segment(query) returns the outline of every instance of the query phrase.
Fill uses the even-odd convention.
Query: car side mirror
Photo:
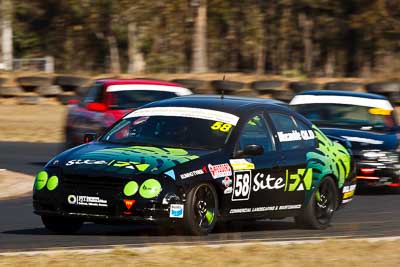
[[[257,144],[248,144],[250,145],[246,145],[243,150],[240,150],[235,153],[235,157],[237,158],[240,157],[251,156],[255,156],[262,155],[264,152],[264,150],[262,146]]]
[[[96,139],[97,138],[97,134],[95,133],[85,133],[84,136],[84,143],[88,143]]]

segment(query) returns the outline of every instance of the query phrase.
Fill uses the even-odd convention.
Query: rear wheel
[[[54,216],[41,216],[44,226],[49,230],[55,233],[62,234],[72,234],[77,232],[81,227],[83,223],[82,221],[75,219],[68,218],[64,217]]]
[[[318,187],[313,193],[313,194],[307,205],[303,211],[304,212],[295,218],[296,224],[302,227],[313,229],[323,229],[327,228],[330,222],[334,212],[337,208],[338,202],[338,191],[335,183],[331,177],[325,177],[322,181]]]
[[[185,228],[188,233],[196,235],[206,235],[211,232],[214,228],[217,220],[217,211],[218,207],[217,194],[215,189],[212,185],[206,184],[200,184],[193,188],[189,193],[185,204],[184,217],[184,222]]]

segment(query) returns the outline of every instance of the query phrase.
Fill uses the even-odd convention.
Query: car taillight
[[[360,168],[361,173],[365,175],[369,175],[374,173],[375,171],[375,169],[373,168]]]

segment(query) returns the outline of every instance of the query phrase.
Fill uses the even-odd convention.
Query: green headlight
[[[35,184],[34,185],[36,190],[42,190],[46,185],[48,179],[48,175],[46,171],[40,171],[37,175],[35,180]]]
[[[139,186],[138,186],[137,182],[133,181],[131,181],[127,183],[124,188],[124,192],[123,190],[125,196],[131,196],[135,194],[138,190]]]
[[[51,176],[48,181],[47,184],[47,189],[50,191],[52,191],[58,186],[59,180],[57,176]]]
[[[148,179],[140,186],[139,193],[142,197],[147,199],[156,197],[157,196],[158,196],[161,191],[161,185],[157,180],[153,179]]]

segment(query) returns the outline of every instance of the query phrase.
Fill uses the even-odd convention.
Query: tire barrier
[[[289,89],[297,93],[304,91],[309,90],[321,89],[320,85],[316,83],[308,82],[292,82],[288,84]]]
[[[372,93],[382,94],[397,93],[399,94],[400,92],[400,82],[377,82],[373,83],[370,83],[365,86],[367,92]]]
[[[171,82],[179,84],[186,88],[187,88],[195,92],[201,92],[204,87],[205,83],[205,81],[192,79],[173,79],[175,80],[171,80]]]
[[[16,81],[20,87],[22,87],[25,92],[31,92],[35,91],[36,88],[43,86],[49,86],[53,84],[53,79],[52,77],[32,76],[21,76],[17,78],[16,77]]]
[[[91,81],[91,79],[86,77],[77,76],[61,75],[60,75],[55,78],[54,84],[58,85],[66,92],[73,91],[78,87],[84,86],[85,85]]]
[[[261,80],[259,81],[255,81],[250,84],[250,88],[251,88],[257,91],[263,91],[271,89],[277,89],[282,87],[285,83],[284,81],[276,80]]]
[[[41,103],[41,98],[39,96],[35,95],[25,95],[27,96],[22,95],[20,96],[18,96],[18,104],[25,105],[36,105]]]
[[[244,83],[242,82],[233,81],[223,80],[214,80],[210,82],[212,87],[217,93],[221,93],[223,91],[228,94],[232,92],[232,91],[236,91],[241,89],[244,87]]]
[[[364,85],[362,83],[341,81],[329,82],[323,85],[314,82],[302,81],[288,81],[275,79],[267,80],[256,80],[252,82],[246,83],[238,81],[222,80],[214,80],[210,81],[204,80],[181,78],[183,79],[174,79],[170,81],[190,89],[196,93],[205,94],[214,93],[221,94],[222,90],[227,95],[258,97],[270,97],[286,102],[290,101],[294,94],[307,90],[322,89],[320,88],[335,90],[357,90],[362,89],[370,93],[374,93],[383,95],[389,98],[394,105],[400,105],[400,81],[385,81],[369,83]],[[57,75],[56,77],[32,76],[26,75],[15,78],[15,83],[7,77],[0,77],[0,98],[11,98],[16,97],[19,103],[33,104],[45,102],[43,98],[55,98],[62,104],[67,105],[69,100],[82,98],[88,91],[88,85],[93,79],[87,77],[70,75]],[[32,94],[25,94],[25,92],[32,92]]]
[[[12,86],[8,86],[6,87],[0,87],[0,96],[3,97],[15,97],[21,94],[23,91],[20,87]]]
[[[55,85],[51,85],[49,86],[40,86],[40,87],[36,89],[36,91],[40,96],[49,97],[55,97],[61,94],[62,92],[62,90],[60,86]]]
[[[324,85],[324,89],[331,90],[337,90],[354,91],[360,89],[363,85],[360,83],[348,82],[339,81],[335,82],[331,82],[327,83]]]
[[[295,93],[289,90],[282,89],[284,90],[276,90],[271,93],[273,99],[276,99],[287,103],[291,101],[295,94]]]

